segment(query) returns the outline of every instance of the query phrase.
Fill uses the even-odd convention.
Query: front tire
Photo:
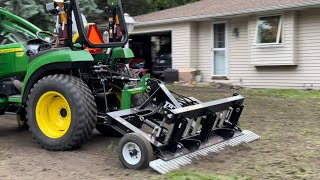
[[[88,87],[81,79],[67,75],[52,75],[43,78],[36,83],[30,92],[27,103],[27,114],[29,129],[31,131],[36,142],[46,149],[55,151],[59,150],[64,151],[78,148],[91,137],[93,129],[95,128],[96,118],[96,106],[93,95]]]

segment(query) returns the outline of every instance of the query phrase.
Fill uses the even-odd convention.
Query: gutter
[[[320,2],[317,0],[313,0],[315,1],[301,3],[297,3],[288,5],[282,5],[264,8],[258,8],[246,10],[242,10],[236,11],[217,13],[209,14],[193,16],[180,17],[161,20],[148,21],[142,22],[138,22],[134,25],[137,27],[140,27],[152,25],[158,25],[168,23],[173,23],[189,21],[200,20],[211,18],[225,18],[235,16],[240,16],[249,15],[255,13],[263,12],[267,11],[271,11],[284,10],[282,11],[289,10],[294,10],[308,8],[313,8],[320,7]]]

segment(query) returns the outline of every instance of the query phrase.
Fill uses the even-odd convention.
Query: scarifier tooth
[[[189,155],[191,159],[197,156],[196,153],[191,153],[193,154],[189,154]]]
[[[166,170],[162,168],[162,164],[166,163],[162,160],[160,159],[157,160],[153,161],[153,167],[150,162],[150,164],[149,164],[151,168],[155,169],[156,171],[162,174],[166,174],[168,172]],[[154,168],[155,167],[157,168]]]
[[[161,168],[163,172],[167,173],[170,172],[170,168],[168,169],[167,163],[165,164],[160,165],[160,169]]]
[[[178,159],[174,159],[171,161],[173,161],[179,165],[180,167],[182,165],[180,160]]]
[[[180,160],[183,162],[184,165],[188,164],[188,161],[183,157],[182,156]]]
[[[203,150],[199,153],[203,156],[207,156],[208,154]]]
[[[179,158],[179,162],[180,162],[182,166],[186,163],[185,162],[182,158],[183,157]]]
[[[183,165],[183,161],[179,158],[177,159],[176,159],[179,164],[179,165]]]
[[[212,149],[212,152],[219,152],[218,148],[214,147],[210,148]]]
[[[205,148],[191,153],[171,160],[167,161],[160,159],[150,162],[150,167],[156,171],[162,174],[165,174],[171,171],[179,169],[181,167],[191,164],[194,159],[198,159],[199,156],[205,156],[209,154],[210,153],[218,153],[223,150],[227,146],[236,146],[245,143],[249,143],[256,140],[260,138],[260,136],[250,131],[242,131],[243,135],[234,138]]]
[[[170,163],[169,161],[167,165],[170,167],[172,167],[176,169],[176,168],[180,168],[179,164],[175,163],[175,161],[170,161]]]
[[[210,152],[216,152],[216,151],[214,147],[210,147],[209,146]]]
[[[171,163],[178,167],[180,167],[180,164],[176,161],[172,160],[174,161],[171,161]]]
[[[242,143],[242,142],[244,142],[239,139],[236,140],[232,141],[231,141],[230,145],[232,146],[236,146]]]

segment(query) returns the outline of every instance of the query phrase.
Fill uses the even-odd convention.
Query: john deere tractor
[[[19,118],[19,124],[29,128],[36,142],[45,149],[56,151],[72,150],[78,148],[90,138],[94,129],[105,135],[122,137],[119,143],[119,158],[123,165],[132,169],[141,169],[149,166],[161,173],[165,173],[191,163],[194,157],[220,151],[226,146],[234,146],[244,143],[248,143],[260,138],[254,132],[241,130],[238,124],[243,108],[244,97],[236,93],[229,98],[204,103],[192,97],[187,97],[173,92],[166,88],[162,82],[147,75],[141,78],[133,73],[127,67],[134,55],[129,48],[123,48],[128,41],[128,34],[124,18],[122,4],[119,0],[110,11],[110,16],[106,24],[107,29],[104,33],[93,23],[86,23],[80,9],[78,0],[57,0],[46,5],[47,12],[52,14],[56,20],[54,33],[45,32],[28,22],[0,8],[0,114],[17,114]]]

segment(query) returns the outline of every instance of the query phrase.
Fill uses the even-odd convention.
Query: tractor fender
[[[92,56],[88,51],[85,50],[79,51],[63,50],[61,51],[56,51],[48,53],[36,58],[29,63],[25,77],[23,82],[24,86],[22,90],[23,104],[25,102],[30,91],[33,86],[37,81],[45,76],[54,74],[63,73],[69,70],[75,70],[88,67],[88,63],[94,62],[94,58]]]

